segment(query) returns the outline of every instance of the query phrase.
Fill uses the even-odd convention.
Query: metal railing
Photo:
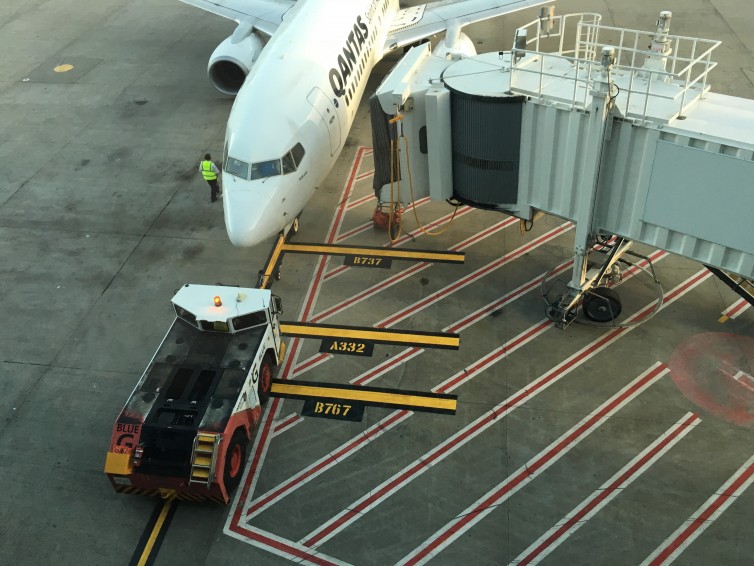
[[[656,32],[603,26],[599,14],[581,13],[538,19],[518,29],[511,54],[510,91],[575,107],[586,108],[589,101],[589,92],[596,78],[606,79],[600,59],[603,47],[612,47],[615,52],[615,63],[611,68],[611,77],[620,90],[616,97],[625,115],[642,120],[655,120],[657,116],[649,117],[650,100],[676,101],[665,110],[667,120],[683,115],[687,108],[709,91],[709,74],[718,64],[711,59],[711,54],[721,42],[682,36],[665,35],[663,39],[666,47],[663,52],[639,48],[640,42],[652,42]],[[564,97],[562,86],[558,97],[546,88],[554,80],[572,82],[570,97]],[[554,49],[548,52],[542,51],[543,43],[549,43]]]

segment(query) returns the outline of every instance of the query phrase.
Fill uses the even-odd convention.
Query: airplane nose
[[[271,208],[270,198],[253,187],[247,187],[247,183],[231,180],[223,183],[223,202],[225,223],[228,236],[232,244],[239,247],[248,247],[256,245],[277,234],[281,229],[276,221],[277,216]]]

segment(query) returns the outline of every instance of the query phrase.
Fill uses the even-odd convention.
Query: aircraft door
[[[321,117],[327,128],[330,141],[330,152],[333,156],[341,144],[341,134],[340,121],[336,110],[332,102],[320,88],[314,87],[309,94],[307,99],[311,105]]]

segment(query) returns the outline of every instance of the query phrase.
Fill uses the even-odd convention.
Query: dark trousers
[[[217,180],[213,180],[206,180],[209,185],[211,189],[211,202],[215,202],[217,199],[219,191]]]

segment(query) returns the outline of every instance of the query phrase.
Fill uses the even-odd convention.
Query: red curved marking
[[[695,404],[713,415],[726,421],[747,428],[754,428],[754,339],[727,333],[706,333],[693,336],[681,343],[674,351],[668,364],[671,370],[671,379],[686,397]]]

